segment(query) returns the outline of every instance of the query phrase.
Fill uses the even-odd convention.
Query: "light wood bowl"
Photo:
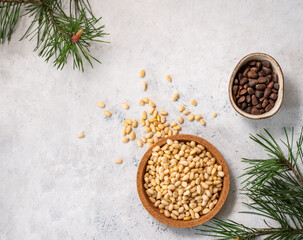
[[[189,228],[197,226],[202,224],[208,221],[216,215],[222,207],[225,202],[229,192],[230,186],[230,177],[228,167],[223,157],[219,151],[211,144],[207,141],[199,137],[191,135],[181,134],[163,139],[154,145],[146,152],[142,158],[138,168],[136,181],[137,183],[137,191],[140,199],[143,205],[148,212],[156,219],[162,223],[169,226],[179,228]],[[206,149],[208,151],[215,157],[218,163],[222,165],[225,175],[223,179],[223,184],[218,201],[214,208],[207,214],[200,217],[201,218],[186,221],[184,220],[176,220],[171,218],[167,218],[164,214],[160,213],[158,208],[153,205],[145,191],[144,184],[144,176],[146,168],[147,163],[152,153],[152,149],[156,146],[162,146],[166,144],[167,139],[175,140],[185,142],[190,141],[194,141],[199,144],[203,145]]]
[[[283,99],[284,95],[284,78],[282,70],[280,66],[276,60],[274,58],[267,54],[263,53],[252,53],[242,58],[236,66],[231,76],[229,84],[229,98],[232,105],[235,110],[241,115],[250,119],[264,119],[272,116],[278,112],[282,104]],[[272,66],[273,72],[275,72],[278,76],[279,89],[278,92],[278,97],[275,103],[275,105],[270,111],[263,114],[258,115],[254,115],[247,113],[239,108],[233,98],[232,90],[233,82],[235,78],[237,73],[247,62],[251,61],[252,60],[257,60],[259,61],[266,60],[270,62]]]

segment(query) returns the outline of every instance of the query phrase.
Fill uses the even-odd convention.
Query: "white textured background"
[[[91,70],[87,65],[85,74],[75,71],[69,66],[62,71],[57,71],[32,52],[34,41],[18,41],[29,22],[20,22],[11,43],[1,46],[0,65],[0,183],[0,240],[10,240],[23,239],[27,240],[50,239],[66,240],[115,239],[212,239],[195,235],[195,229],[178,229],[167,227],[150,217],[141,204],[136,192],[135,180],[138,163],[146,148],[139,149],[134,142],[124,144],[120,143],[121,121],[126,117],[136,118],[143,109],[137,103],[138,99],[147,96],[154,100],[159,108],[168,110],[170,121],[178,117],[177,107],[182,103],[188,105],[190,97],[194,96],[198,103],[196,111],[202,114],[208,123],[204,128],[196,122],[183,124],[183,133],[195,134],[208,140],[220,150],[228,163],[231,174],[231,191],[225,206],[217,216],[222,219],[229,218],[257,227],[263,225],[262,219],[236,213],[246,208],[240,203],[244,200],[239,194],[240,180],[236,178],[243,172],[244,164],[240,163],[241,157],[251,157],[264,156],[260,149],[248,139],[250,133],[258,133],[266,126],[277,137],[282,136],[282,127],[295,126],[298,131],[302,123],[302,110],[303,64],[302,57],[303,35],[303,1],[177,1],[95,0],[91,2],[96,16],[103,16],[103,22],[110,35],[106,38],[111,44],[94,45],[93,54],[104,62]],[[230,75],[237,62],[245,55],[255,51],[269,53],[280,63],[285,75],[285,98],[281,110],[273,118],[257,121],[247,120],[235,113],[228,100],[227,88]],[[111,119],[106,119],[95,101],[104,101],[113,115]],[[141,80],[138,76],[138,70],[146,69],[147,93],[141,90]],[[180,100],[176,103],[169,100],[174,91],[180,92]],[[123,165],[114,165],[113,160],[118,157],[125,159]],[[121,106],[121,101],[129,101],[130,110],[124,110]],[[83,139],[77,139],[76,134],[83,130],[87,136]],[[170,73],[174,81],[170,84],[163,78]],[[213,112],[219,113],[215,120],[210,116]],[[143,134],[142,130],[137,129],[137,135]]]

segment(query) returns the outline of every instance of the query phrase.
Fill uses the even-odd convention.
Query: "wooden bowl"
[[[202,224],[208,221],[216,215],[222,207],[225,202],[228,195],[229,190],[230,186],[230,177],[228,167],[223,157],[219,151],[211,144],[207,141],[199,137],[191,135],[180,134],[163,139],[154,145],[146,152],[142,158],[138,168],[136,181],[137,183],[137,191],[140,199],[143,205],[148,212],[156,219],[162,223],[169,226],[179,228],[189,228],[197,226]],[[152,153],[152,149],[156,146],[162,146],[166,144],[167,139],[175,140],[185,142],[190,141],[194,141],[199,144],[203,145],[212,155],[223,168],[223,171],[225,175],[223,179],[223,184],[217,204],[215,206],[208,214],[204,215],[197,219],[187,220],[189,221],[181,220],[174,220],[176,219],[166,217],[163,213],[160,213],[158,208],[156,208],[147,195],[144,186],[144,176],[146,168],[147,163]]]
[[[281,68],[278,63],[274,58],[267,54],[263,53],[252,53],[242,58],[238,64],[236,66],[231,76],[229,84],[229,98],[232,105],[235,110],[241,115],[250,119],[264,119],[272,116],[278,112],[282,104],[284,93],[284,77]],[[237,73],[247,62],[248,62],[252,60],[260,60],[258,61],[266,60],[270,62],[272,66],[273,72],[275,72],[278,76],[279,89],[278,92],[278,97],[275,103],[275,105],[270,111],[263,114],[258,115],[254,115],[247,113],[239,108],[235,102],[233,98],[232,90],[233,82],[235,78]]]

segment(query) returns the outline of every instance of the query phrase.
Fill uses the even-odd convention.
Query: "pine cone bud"
[[[81,29],[79,30],[78,31],[78,32],[72,36],[72,42],[74,42],[74,43],[79,41],[83,32],[83,30]]]

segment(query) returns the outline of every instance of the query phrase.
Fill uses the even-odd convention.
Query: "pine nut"
[[[142,114],[142,119],[146,120],[147,119],[147,115],[146,111],[143,111]]]
[[[149,139],[153,136],[153,132],[149,132],[146,136],[146,139]]]
[[[127,118],[126,117],[125,121],[128,125],[132,125],[132,120]]]
[[[105,106],[104,102],[98,102],[96,103],[100,108],[104,108]]]
[[[125,143],[129,142],[129,138],[128,137],[124,137],[120,140],[124,143]]]
[[[137,143],[139,147],[142,147],[143,145],[142,141],[139,139],[137,139]]]
[[[146,81],[143,81],[142,84],[142,89],[145,91],[147,89],[147,85]]]
[[[117,164],[120,164],[124,161],[120,158],[117,159],[116,158],[114,162]]]
[[[212,115],[214,119],[215,118],[217,117],[217,113],[213,113]]]
[[[84,132],[82,132],[76,135],[78,136],[76,137],[80,138],[84,138],[85,136]]]
[[[183,114],[186,115],[190,114],[190,111],[189,110],[185,110],[184,109]]]
[[[202,119],[200,119],[200,121],[201,125],[205,126],[206,124],[206,122]]]
[[[166,111],[160,111],[160,114],[163,116],[167,116],[168,114],[168,112]]]
[[[219,193],[222,189],[222,185],[223,181],[219,175],[219,167],[222,173],[222,165],[216,164],[216,159],[212,157],[211,153],[205,150],[204,146],[200,145],[193,141],[184,143],[168,139],[163,147],[152,145],[159,140],[157,136],[162,136],[162,131],[167,133],[167,135],[172,134],[172,130],[169,127],[169,123],[162,126],[160,124],[152,123],[150,128],[156,128],[155,138],[151,139],[153,132],[148,133],[147,145],[152,148],[152,155],[147,164],[144,179],[145,182],[144,187],[151,201],[163,214],[167,211],[165,216],[180,219],[196,219],[210,211],[218,201]],[[173,123],[173,128],[179,128],[179,125]],[[213,180],[214,178],[217,173],[217,178]],[[160,133],[159,127],[162,128]]]
[[[150,99],[149,104],[150,106],[155,108],[156,106],[156,104],[152,101]]]
[[[145,71],[144,70],[140,70],[139,73],[139,77],[143,78],[145,75]]]
[[[181,104],[178,110],[179,112],[183,112],[185,109],[186,108],[182,105]]]
[[[129,105],[125,102],[122,102],[122,106],[126,109],[129,109]]]
[[[178,122],[181,124],[183,124],[184,120],[182,116],[179,116],[178,118]]]
[[[129,140],[134,140],[136,136],[135,132],[133,130],[130,134],[129,138],[131,139]]]
[[[203,118],[202,117],[200,114],[198,114],[195,116],[195,120],[199,120]]]
[[[129,134],[131,132],[132,128],[129,124],[126,128],[126,134]]]
[[[139,105],[144,106],[145,104],[143,100],[140,100],[138,101]]]
[[[145,97],[141,100],[145,103],[149,103],[149,98],[147,97]]]
[[[189,114],[191,115],[188,115],[188,119],[189,121],[193,121],[195,117],[193,114]]]
[[[190,102],[193,106],[197,106],[197,103],[195,99],[191,99]]]
[[[126,136],[126,128],[123,128],[122,131],[122,136]]]
[[[132,125],[135,129],[138,125],[137,120],[135,120],[132,122]]]
[[[107,111],[103,111],[104,115],[108,117],[111,117],[112,116],[111,112]]]
[[[128,125],[128,123],[127,122],[123,122],[120,124],[124,127],[127,127]]]
[[[169,74],[168,76],[167,74],[166,79],[168,82],[172,82],[172,79]]]
[[[155,109],[154,107],[153,107],[149,109],[148,113],[151,115],[152,115]]]
[[[174,101],[177,101],[179,97],[179,94],[178,93],[174,93],[172,97],[173,102]]]

